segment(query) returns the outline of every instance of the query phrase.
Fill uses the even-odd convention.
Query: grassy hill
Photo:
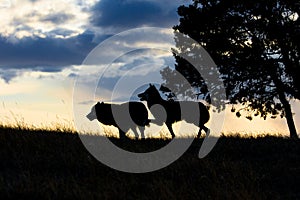
[[[84,148],[78,135],[70,132],[41,131],[25,130],[9,128],[0,128],[0,199],[18,199],[28,197],[32,199],[38,198],[45,199],[144,199],[256,199],[300,199],[300,141],[277,137],[251,138],[227,137],[221,137],[211,153],[203,159],[199,159],[197,155],[203,139],[196,140],[185,154],[171,165],[158,171],[142,174],[133,174],[116,171],[99,162]],[[134,151],[150,151],[161,147],[169,142],[165,140],[148,139],[143,141],[127,141],[124,148],[130,148]],[[116,144],[121,142],[116,139],[111,139]]]

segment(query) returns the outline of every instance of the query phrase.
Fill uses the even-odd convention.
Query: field
[[[300,141],[279,137],[243,138],[235,136],[229,137],[221,137],[212,152],[203,159],[199,159],[197,155],[203,139],[196,140],[182,157],[167,167],[155,172],[140,174],[132,174],[117,171],[106,166],[98,161],[85,149],[76,133],[60,131],[54,131],[30,130],[14,128],[7,128],[1,127],[0,132],[0,199],[19,199],[27,197],[31,199],[137,199],[251,199],[300,199]],[[123,148],[131,148],[135,151],[148,151],[159,148],[170,141],[155,139],[147,139],[143,141],[128,140]],[[119,144],[118,139],[111,139],[114,143]]]

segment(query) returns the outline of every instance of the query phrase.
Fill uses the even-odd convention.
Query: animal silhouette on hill
[[[148,118],[148,111],[145,105],[141,102],[135,102],[131,101],[133,102],[128,102],[120,104],[113,104],[101,102],[97,102],[92,108],[90,113],[86,117],[91,121],[96,119],[100,122],[105,125],[112,125],[118,128],[119,134],[120,139],[124,139],[126,136],[126,132],[130,130],[130,129],[134,132],[136,139],[139,137],[137,130],[139,128],[142,138],[146,137],[144,134],[145,126],[149,126],[150,121]]]
[[[199,102],[187,101],[169,101],[165,100],[161,97],[159,92],[154,85],[150,84],[148,88],[142,93],[137,94],[141,101],[146,101],[147,105],[155,119],[150,122],[160,125],[164,125],[162,124],[165,123],[173,139],[175,135],[172,128],[172,124],[178,121],[184,120],[188,123],[192,123],[200,128],[197,135],[198,139],[201,135],[201,132],[203,129],[208,137],[210,130],[203,124],[207,123],[210,117],[207,107],[203,103]],[[158,104],[162,106],[166,113],[166,117],[161,116],[162,114],[161,110],[151,109],[151,107]],[[193,112],[195,116],[195,114],[197,106],[198,106],[200,114],[199,115],[199,120],[195,120],[195,117],[193,117]],[[188,115],[182,116],[181,109],[186,109],[185,113],[191,113]]]

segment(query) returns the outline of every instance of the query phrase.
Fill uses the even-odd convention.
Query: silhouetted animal
[[[141,137],[144,138],[144,132],[145,126],[148,126],[150,121],[148,118],[148,111],[146,107],[143,103],[139,102],[128,102],[121,104],[111,104],[102,102],[98,102],[97,104],[93,106],[90,113],[86,117],[91,121],[96,119],[100,122],[105,125],[113,125],[119,129],[119,135],[121,139],[125,137],[126,132],[130,129],[134,132],[136,138],[138,138],[138,134],[136,128],[137,130],[138,126],[141,133]]]
[[[193,123],[200,128],[197,137],[200,138],[202,128],[208,136],[210,130],[203,124],[207,123],[210,117],[208,110],[204,104],[200,102],[186,101],[169,101],[165,100],[161,97],[159,92],[154,85],[150,84],[149,88],[142,93],[137,94],[141,101],[146,101],[147,105],[155,119],[155,120],[151,122],[161,125],[166,124],[173,138],[175,137],[175,135],[172,128],[172,124],[178,121],[184,120],[189,123]],[[161,110],[152,110],[151,107],[156,104],[162,105],[166,112],[167,117],[161,117],[162,113]],[[195,121],[193,115],[195,112],[195,105],[199,107],[200,116],[199,120]],[[181,109],[181,105],[185,113],[189,113],[189,115],[182,116]]]

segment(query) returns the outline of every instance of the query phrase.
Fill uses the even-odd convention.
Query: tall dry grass
[[[75,130],[74,122],[67,119],[61,118],[58,115],[56,121],[54,121],[46,123],[38,123],[33,124],[33,123],[26,122],[25,118],[22,115],[13,113],[14,112],[10,111],[11,116],[5,116],[3,121],[0,120],[0,127],[3,128],[10,128],[14,129],[30,131],[30,130],[35,131],[50,131],[59,132],[76,133],[76,128]]]
[[[31,130],[31,126],[24,128],[18,126],[14,128],[0,127],[0,199],[7,199],[135,199],[149,200],[158,199],[267,199],[300,199],[299,187],[300,183],[300,140],[291,140],[284,138],[270,136],[261,138],[241,138],[237,135],[229,137],[222,136],[212,151],[203,160],[197,157],[203,139],[195,140],[186,153],[179,159],[170,165],[158,171],[142,174],[133,174],[117,171],[103,164],[94,158],[84,147],[78,135],[73,133],[61,132],[61,126],[58,131],[42,130]],[[145,152],[158,149],[167,144],[169,140],[149,139],[138,141],[132,140],[120,141],[114,137],[114,142],[135,152]],[[90,137],[101,137],[99,136],[86,136]]]

